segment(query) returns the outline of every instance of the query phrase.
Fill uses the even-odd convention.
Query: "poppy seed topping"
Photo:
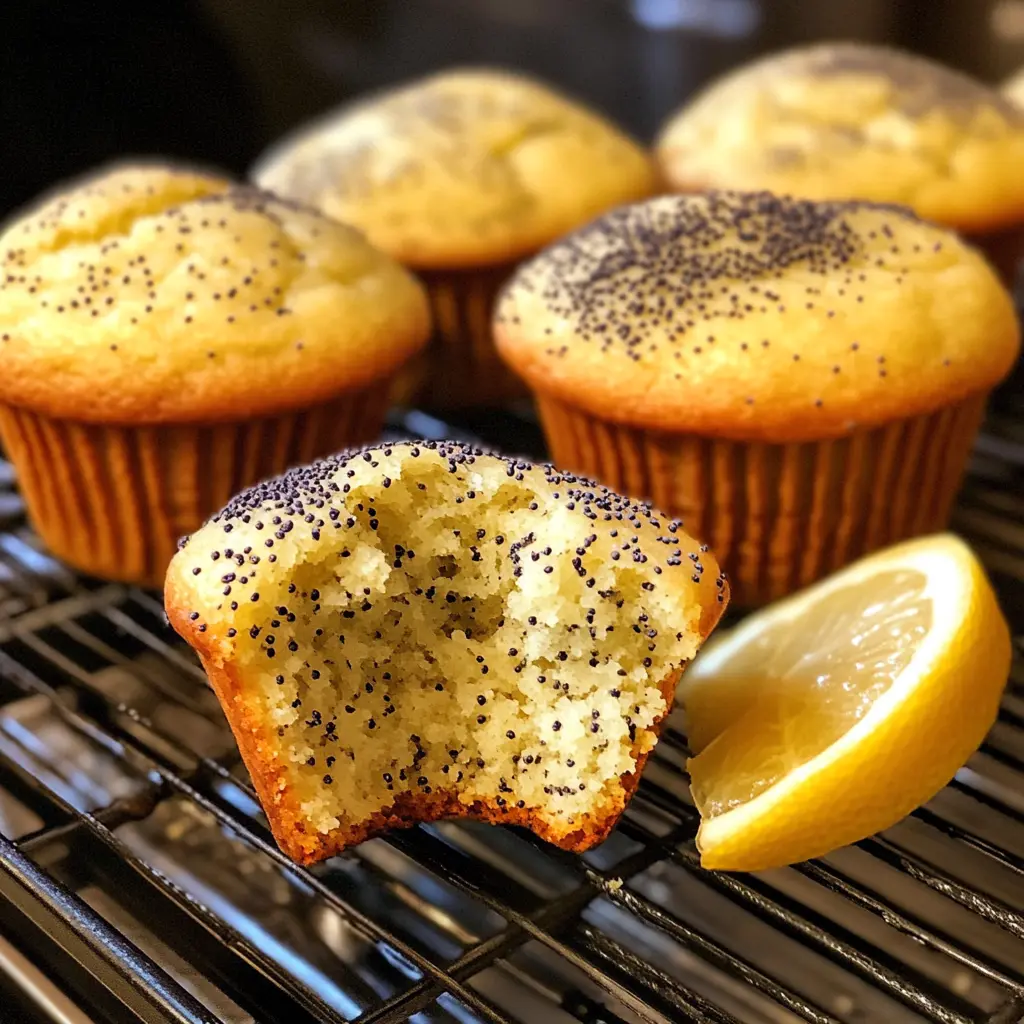
[[[504,290],[495,313],[495,336],[501,354],[542,399],[551,398],[618,424],[732,439],[780,442],[816,440],[933,410],[991,388],[1013,364],[1020,341],[1011,299],[984,258],[952,232],[927,223],[903,207],[862,202],[817,202],[759,192],[714,192],[661,197],[611,211],[522,264]]]
[[[304,467],[244,492],[184,543],[167,574],[166,605],[172,624],[197,650],[228,715],[279,844],[298,861],[314,861],[392,826],[459,816],[524,825],[566,849],[584,849],[606,837],[628,800],[669,708],[678,675],[716,623],[727,601],[728,587],[714,560],[677,522],[580,477],[450,442],[408,442],[351,452]],[[271,563],[265,556],[232,585],[235,609],[222,594],[224,555],[257,537],[256,519],[275,524]],[[335,758],[328,784],[319,765],[327,753]]]
[[[183,168],[139,164],[104,169],[69,186],[20,215],[0,237],[0,401],[82,422],[130,424],[215,422],[291,411],[385,379],[427,342],[430,328],[425,291],[400,265],[371,247],[358,232],[307,208],[246,185]]]

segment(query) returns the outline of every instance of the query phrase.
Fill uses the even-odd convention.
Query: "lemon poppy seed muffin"
[[[292,858],[308,864],[391,827],[456,816],[524,826],[565,849],[583,850],[606,837],[626,805],[671,704],[677,679],[727,606],[728,588],[711,553],[685,533],[678,522],[576,476],[449,442],[409,442],[348,453],[294,471],[239,495],[188,541],[169,566],[164,599],[170,622],[197,651],[224,708],[278,843]]]
[[[536,81],[520,75],[488,70],[461,70],[434,75],[342,108],[286,138],[260,160],[252,173],[258,184],[323,209],[327,214],[361,229],[375,245],[418,272],[429,287],[436,326],[436,345],[429,358],[419,399],[433,406],[484,405],[521,395],[522,387],[495,357],[490,332],[490,316],[495,294],[517,261],[615,205],[648,196],[654,188],[653,163],[643,149],[598,115]]]
[[[214,176],[154,164],[115,167],[78,182],[18,218],[0,237],[0,434],[16,467],[32,521],[52,551],[80,569],[105,577],[159,586],[178,537],[195,528],[239,488],[303,460],[375,437],[386,406],[390,380],[429,337],[429,313],[423,289],[402,267],[370,246],[358,233],[314,211]]]
[[[983,257],[957,237],[902,208],[857,202],[819,203],[758,193],[712,192],[659,198],[611,212],[521,267],[498,302],[496,336],[500,352],[534,389],[554,462],[682,516],[693,534],[710,543],[732,579],[735,600],[750,605],[777,598],[876,547],[945,525],[989,392],[1015,362],[1020,340],[1011,299]]]
[[[996,89],[941,64],[887,47],[840,42],[790,50],[751,63],[713,83],[666,122],[656,148],[665,179],[677,192],[707,188],[760,189],[814,199],[862,199],[908,205],[921,216],[972,237],[1009,281],[1024,246],[1024,179],[1016,170],[1024,161],[1024,113]]]

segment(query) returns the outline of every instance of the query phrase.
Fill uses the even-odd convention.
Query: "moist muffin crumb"
[[[678,522],[576,476],[452,443],[410,442],[350,453],[312,465],[243,493],[184,544],[167,574],[166,601],[170,621],[197,650],[225,708],[280,845],[295,859],[312,862],[391,826],[458,815],[523,825],[566,849],[586,849],[606,836],[626,804],[672,702],[675,682],[725,608],[729,589],[711,553],[687,535]]]

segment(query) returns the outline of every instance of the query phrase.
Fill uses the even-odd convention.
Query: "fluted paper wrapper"
[[[930,414],[898,421],[839,439],[791,444],[747,443],[625,427],[603,420],[551,398],[537,398],[552,458],[559,467],[584,474],[628,495],[652,501],[655,506],[682,519],[690,533],[709,545],[729,575],[734,607],[752,607],[778,599],[838,569],[865,554],[906,538],[945,529],[984,410],[984,395]]]
[[[81,571],[108,579],[159,587],[180,537],[194,530],[244,487],[339,449],[368,442],[378,435],[387,401],[387,384],[376,384],[297,413],[207,426],[184,425],[125,427],[74,422],[0,405],[0,437],[13,464],[32,524],[52,553]]]
[[[419,275],[427,287],[434,323],[434,336],[430,346],[404,381],[402,397],[438,410],[502,405],[528,396],[527,387],[499,358],[493,339],[492,316],[499,291],[515,269],[515,263],[464,271],[434,271]]]

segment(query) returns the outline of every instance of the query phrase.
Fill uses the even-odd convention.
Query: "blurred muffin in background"
[[[650,195],[654,188],[653,163],[644,150],[603,118],[541,84],[521,75],[487,70],[461,70],[435,75],[347,106],[294,133],[263,155],[252,172],[255,182],[278,193],[318,207],[328,215],[362,230],[373,244],[419,273],[429,289],[435,324],[435,344],[411,393],[417,400],[436,408],[496,404],[523,395],[523,388],[495,355],[490,324],[495,295],[518,261],[609,208]]]
[[[404,268],[369,245],[359,233],[316,212],[215,176],[162,165],[125,165],[102,171],[52,196],[8,226],[0,241],[0,436],[16,468],[31,520],[51,550],[77,568],[99,576],[158,587],[180,536],[196,527],[240,488],[322,454],[375,438],[385,411],[392,378],[429,338],[429,311],[423,289]]]
[[[682,517],[690,533],[712,546],[730,576],[734,602],[747,607],[779,598],[875,548],[945,527],[990,390],[1005,375],[1019,352],[1019,331],[1011,300],[986,260],[954,233],[920,220],[905,208],[856,202],[812,202],[759,193],[712,192],[662,197],[616,210],[560,241],[520,268],[498,302],[495,330],[499,351],[533,388],[554,462]]]
[[[1024,107],[1024,67],[1003,82],[1001,89],[1002,94],[1018,106]]]
[[[839,42],[786,51],[749,64],[713,83],[667,121],[656,146],[664,177],[676,192],[714,188],[761,189],[815,199],[859,199],[906,204],[922,217],[960,232],[985,251],[1007,282],[1011,280],[1024,248],[1024,113],[996,90],[964,74],[922,58],[880,46]]]

